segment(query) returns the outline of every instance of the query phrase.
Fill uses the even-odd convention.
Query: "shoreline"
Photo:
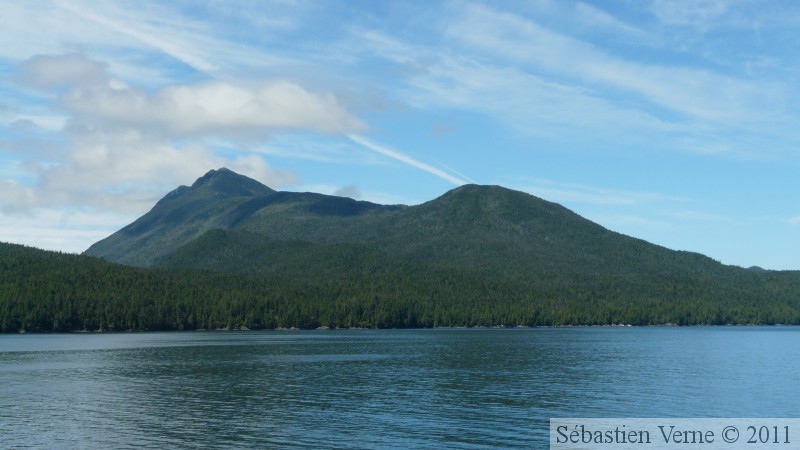
[[[314,328],[281,327],[272,329],[252,329],[245,327],[206,329],[180,330],[82,330],[62,331],[38,331],[20,330],[16,332],[0,333],[0,335],[21,335],[25,334],[32,335],[57,334],[88,334],[92,335],[107,334],[160,333],[236,333],[259,332],[334,331],[372,331],[393,330],[397,331],[404,330],[500,330],[577,329],[606,328],[610,329],[643,328],[696,328],[700,327],[715,328],[748,327],[752,328],[761,327],[775,328],[780,327],[800,327],[800,324],[757,324],[753,323],[745,324],[701,324],[681,325],[670,323],[664,324],[634,325],[629,324],[593,325],[551,325],[529,326],[520,325],[514,326],[478,326],[470,327],[466,326],[401,328],[379,328],[351,327],[343,328],[326,326]]]

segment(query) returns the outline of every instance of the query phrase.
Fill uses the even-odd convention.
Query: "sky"
[[[725,264],[800,271],[800,38],[800,2],[775,0],[463,1],[365,1],[352,0],[178,1],[13,0],[0,2],[0,241],[78,253],[147,212],[157,200],[179,185],[188,185],[212,168],[228,167],[278,190],[319,192],[387,204],[420,204],[465,183],[498,184],[556,202],[607,228],[672,249],[699,252]]]

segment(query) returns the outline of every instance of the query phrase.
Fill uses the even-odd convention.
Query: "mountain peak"
[[[442,196],[428,203],[439,206],[448,204],[463,211],[467,209],[477,216],[500,213],[516,217],[521,220],[528,216],[551,215],[555,214],[561,216],[576,216],[570,211],[561,205],[543,199],[530,194],[496,185],[487,185],[467,184],[451,190]]]
[[[135,265],[148,265],[166,256],[180,245],[196,238],[209,230],[217,228],[225,229],[246,218],[253,213],[264,199],[272,197],[275,191],[255,180],[225,168],[211,170],[194,182],[191,187],[180,186],[165,196],[146,214],[117,232],[91,246],[85,253],[105,257],[110,260],[124,262]]]
[[[197,190],[206,188],[218,193],[234,196],[246,196],[267,195],[275,192],[274,190],[253,179],[237,173],[227,168],[223,167],[216,170],[212,169],[195,181],[191,188]]]
[[[198,178],[192,186],[192,187],[196,187],[205,184],[209,182],[217,176],[217,174],[223,174],[226,172],[232,172],[228,169],[224,167],[217,169],[212,169],[207,172],[202,176]]]

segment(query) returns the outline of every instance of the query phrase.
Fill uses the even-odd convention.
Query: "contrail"
[[[479,184],[478,182],[474,180],[470,177],[463,173],[445,164],[438,160],[436,160],[437,163],[449,171],[461,177],[466,180],[467,180],[468,183],[475,184]]]
[[[350,134],[348,138],[357,143],[376,152],[407,164],[437,176],[458,186],[468,184],[468,182],[422,162],[416,160],[404,154],[378,144],[368,139],[358,135]]]

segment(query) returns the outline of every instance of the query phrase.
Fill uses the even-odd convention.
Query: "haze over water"
[[[795,395],[800,389],[800,327],[697,327],[689,328],[626,328],[422,330],[365,330],[318,332],[143,333],[88,335],[0,335],[0,447],[205,448],[209,447],[470,448],[546,447],[548,440],[548,422],[551,417],[800,417]]]

